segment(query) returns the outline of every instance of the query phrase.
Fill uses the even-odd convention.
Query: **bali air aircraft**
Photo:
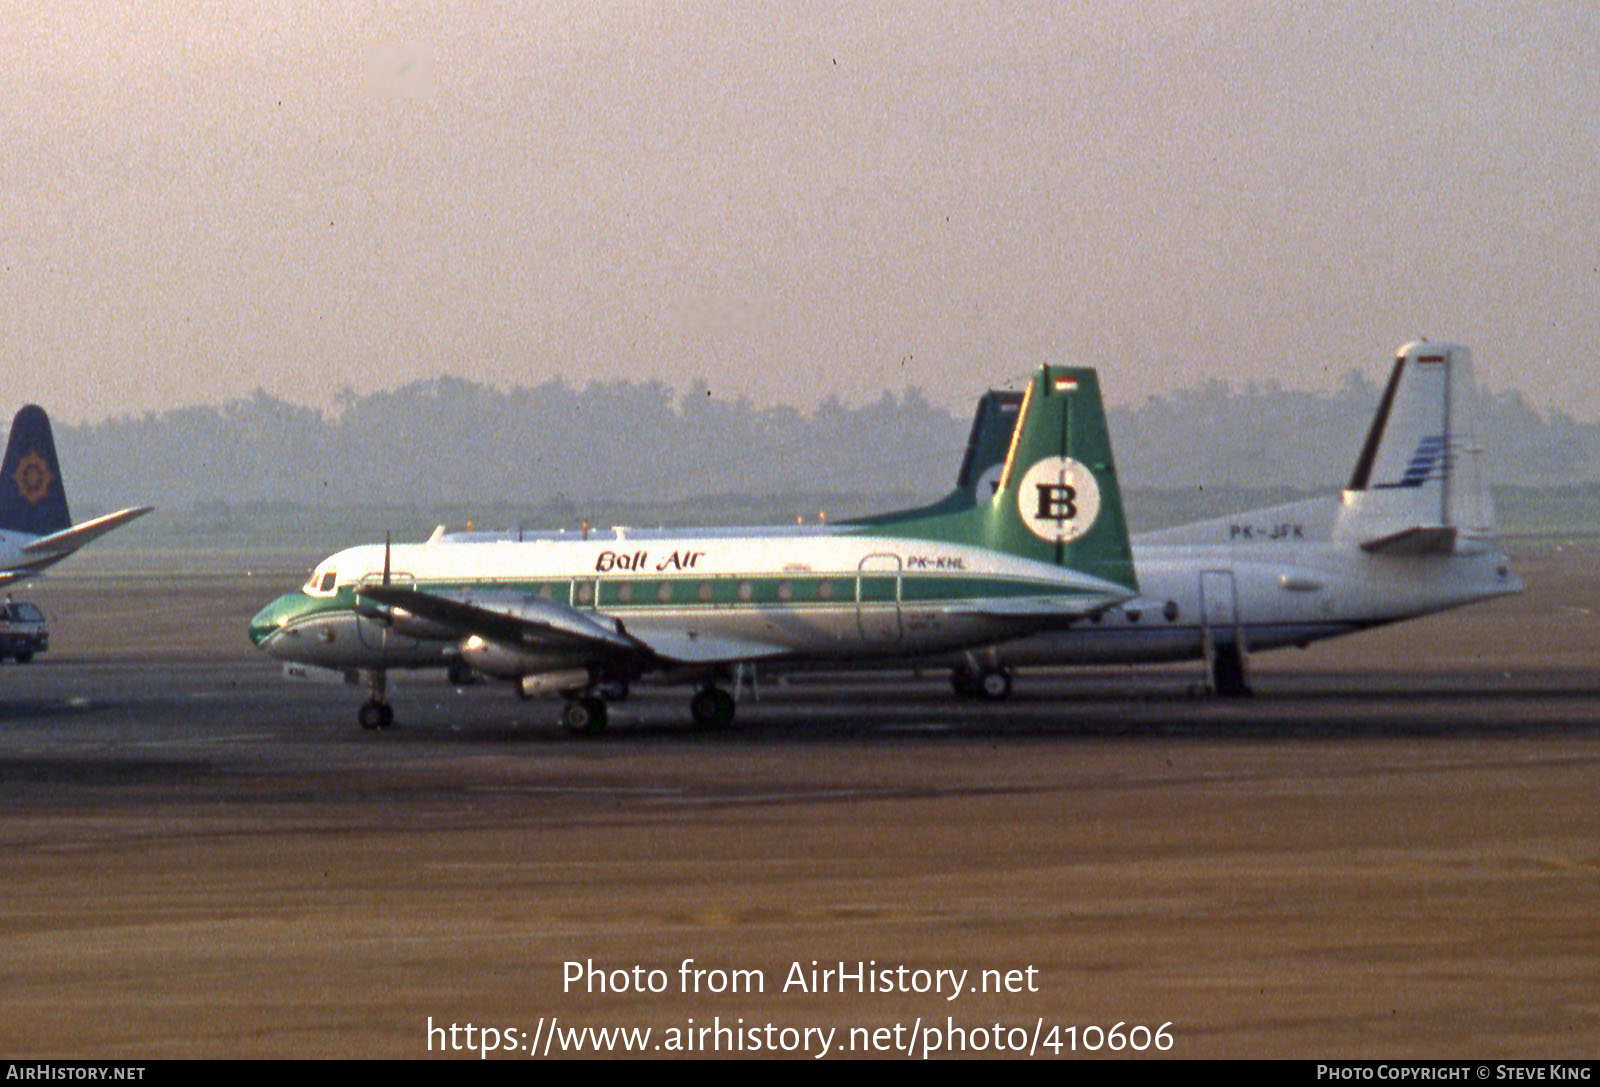
[[[1131,542],[1140,596],[1094,616],[1088,624],[956,655],[951,681],[959,693],[994,699],[1008,695],[1014,667],[1205,660],[1211,687],[1221,694],[1248,694],[1247,652],[1293,646],[1452,608],[1522,589],[1494,538],[1494,512],[1480,455],[1461,409],[1471,359],[1466,347],[1418,341],[1401,347],[1349,481],[1342,493],[1141,534]],[[991,391],[980,404],[956,491],[930,510],[983,501],[999,472],[997,450],[1007,442],[1019,395]]]
[[[269,604],[250,623],[250,637],[264,652],[293,664],[335,670],[368,685],[370,696],[358,715],[363,728],[384,728],[394,719],[386,695],[386,674],[393,668],[438,667],[454,657],[492,677],[511,680],[522,695],[553,691],[567,697],[562,723],[573,731],[598,732],[605,724],[606,704],[600,694],[606,681],[650,674],[697,683],[690,711],[696,723],[713,727],[732,720],[735,700],[717,683],[743,664],[857,663],[954,652],[1085,621],[1138,594],[1096,376],[1092,370],[1043,367],[1035,374],[1022,401],[1001,476],[988,500],[956,509],[927,509],[824,532],[654,533],[631,540],[621,528],[603,538],[510,540],[362,546],[339,552],[319,564],[304,587]]]
[[[50,422],[43,408],[29,404],[18,411],[13,420],[4,459],[0,466],[0,585],[33,576],[106,533],[150,511],[151,507],[126,508],[73,526],[69,515]]]

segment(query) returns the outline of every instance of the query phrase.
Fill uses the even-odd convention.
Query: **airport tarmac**
[[[1600,576],[1595,548],[1544,548],[1519,557],[1526,594],[1255,661],[1258,696],[1233,702],[1199,697],[1195,667],[1027,675],[1003,706],[954,700],[942,677],[804,677],[766,684],[726,733],[689,731],[686,690],[636,691],[597,742],[560,732],[554,702],[520,702],[499,686],[453,687],[432,676],[399,685],[396,729],[372,735],[355,727],[356,689],[287,682],[243,638],[250,613],[301,577],[313,556],[96,563],[89,554],[26,592],[53,616],[54,648],[33,664],[0,666],[0,843],[8,907],[0,923],[0,1051],[11,1057],[427,1056],[486,1037],[556,1055],[568,1027],[651,1028],[644,1050],[795,1044],[795,1055],[934,1041],[987,1055],[1021,1045],[1041,1056],[1107,1055],[1110,1037],[1180,1057],[1595,1057],[1600,1019]],[[592,965],[609,991],[563,984],[568,963]],[[968,972],[954,1000],[938,971]]]

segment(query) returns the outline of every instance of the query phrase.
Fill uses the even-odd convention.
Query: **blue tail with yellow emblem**
[[[0,468],[0,529],[36,536],[46,536],[72,526],[67,504],[51,426],[46,411],[31,403],[19,410],[13,419],[4,460]]]
[[[74,525],[68,509],[51,426],[46,411],[35,405],[26,405],[13,418],[4,460],[0,464],[0,585],[33,576],[98,537],[150,511],[150,507],[130,507]]]

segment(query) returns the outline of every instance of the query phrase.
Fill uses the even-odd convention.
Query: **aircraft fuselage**
[[[1132,545],[1141,594],[1074,628],[1031,636],[994,649],[998,662],[1007,666],[1105,664],[1197,660],[1205,656],[1207,635],[1215,646],[1233,645],[1239,638],[1250,652],[1293,646],[1453,608],[1495,596],[1517,592],[1522,586],[1503,552],[1488,544],[1453,555],[1371,555],[1352,543],[1323,541],[1287,544],[1211,545],[1139,544]]]
[[[583,542],[547,540],[397,545],[389,553],[389,583],[503,609],[510,615],[523,603],[552,602],[591,616],[684,665],[774,659],[820,660],[889,658],[943,652],[1077,620],[1128,596],[1126,589],[1078,572],[982,548],[893,538],[817,535],[791,538],[600,538]],[[461,654],[489,674],[521,675],[561,666],[565,656],[558,647],[475,646],[455,632],[394,610],[361,607],[358,589],[384,582],[385,547],[371,544],[342,552],[322,562],[302,591],[282,596],[256,615],[249,632],[256,645],[280,659],[338,669],[427,667]]]

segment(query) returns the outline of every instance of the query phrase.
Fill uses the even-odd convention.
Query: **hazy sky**
[[[1353,365],[1378,380],[1395,345],[1420,334],[1470,343],[1487,383],[1591,420],[1600,406],[1600,4],[1582,3],[890,3],[214,3],[0,0],[0,294],[1,410],[35,399],[69,422],[234,397],[255,389],[325,407],[339,388],[389,387],[446,372],[503,386],[550,379],[707,379],[715,395],[808,406],[831,394],[856,403],[913,384],[963,416],[976,390],[1050,359],[1099,366],[1113,403],[1210,377],[1327,389]]]

